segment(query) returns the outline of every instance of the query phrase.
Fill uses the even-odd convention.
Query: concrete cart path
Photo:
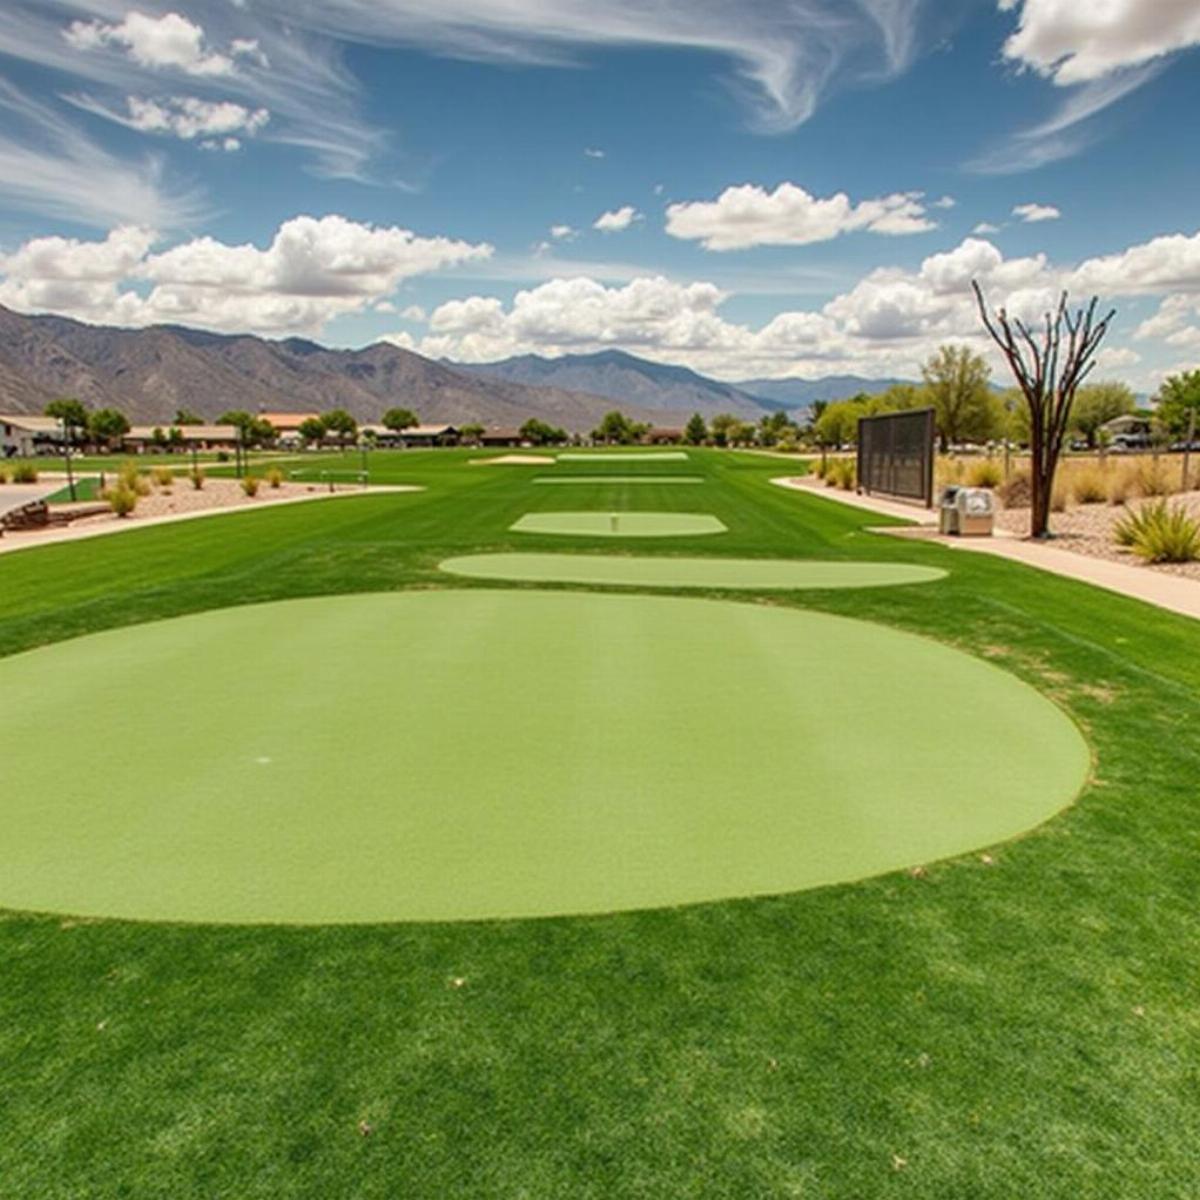
[[[42,486],[25,484],[9,485],[0,485],[0,518],[31,503],[47,499],[61,489],[62,484],[56,480],[52,485]]]
[[[1028,540],[1001,530],[990,538],[965,538],[942,536],[936,532],[937,511],[920,509],[900,503],[827,488],[818,480],[811,482],[806,478],[777,478],[770,481],[779,486],[807,493],[864,510],[914,521],[916,526],[875,528],[874,532],[936,543],[954,549],[990,554],[1115,592],[1194,619],[1200,619],[1200,586],[1193,580],[1137,566],[1086,556],[1048,544]]]

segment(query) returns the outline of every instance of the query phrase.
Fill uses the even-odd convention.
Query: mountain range
[[[175,326],[129,329],[87,324],[54,315],[22,315],[0,305],[0,412],[35,414],[56,396],[73,396],[94,407],[117,407],[135,423],[168,424],[183,407],[209,419],[232,407],[252,411],[322,411],[343,407],[360,421],[375,421],[393,405],[412,408],[423,421],[511,427],[532,416],[574,430],[589,430],[610,408],[619,407],[633,418],[658,424],[680,424],[695,410],[708,417],[727,411],[752,422],[770,411],[804,409],[814,399],[836,399],[860,390],[880,390],[890,383],[843,375],[826,380],[757,380],[742,384],[724,384],[683,367],[648,362],[618,350],[548,359],[528,355],[488,364],[439,363],[385,341],[357,350],[328,348],[302,338],[271,340],[249,335],[224,335]]]

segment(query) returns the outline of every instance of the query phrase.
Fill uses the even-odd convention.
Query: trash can
[[[941,495],[939,506],[939,531],[942,535],[959,533],[959,513],[956,503],[956,497],[963,489],[956,485],[952,485],[944,488]]]
[[[993,495],[990,490],[979,488],[959,488],[954,498],[955,507],[957,512],[955,533],[962,536],[991,536],[993,532],[995,511]]]

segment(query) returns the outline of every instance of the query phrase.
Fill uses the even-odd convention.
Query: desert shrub
[[[1053,485],[1050,500],[1050,511],[1058,513],[1066,511],[1070,499],[1071,491],[1070,484],[1060,477],[1057,477]]]
[[[1122,465],[1109,472],[1107,479],[1107,497],[1110,504],[1115,505],[1125,504],[1128,499],[1135,494],[1137,481],[1135,470],[1126,465]]]
[[[966,481],[969,486],[983,488],[997,488],[1003,481],[1003,470],[999,464],[991,460],[981,459],[970,464],[966,473]]]
[[[264,478],[270,488],[274,489],[278,489],[284,480],[284,475],[282,470],[277,467],[271,467],[264,473]]]
[[[190,471],[188,476],[195,490],[203,490],[205,479],[205,473],[202,467],[197,466]]]
[[[1151,563],[1190,562],[1200,558],[1200,521],[1193,517],[1183,504],[1170,505],[1162,498],[1135,510],[1129,510],[1115,527],[1114,535],[1119,544],[1129,547],[1135,554]]]
[[[1104,473],[1095,467],[1085,467],[1074,472],[1070,479],[1071,491],[1075,502],[1081,504],[1100,503],[1108,499],[1109,494]]]
[[[827,459],[823,458],[819,458],[814,464],[812,468],[814,474],[818,477],[823,479],[826,477],[829,467],[829,463]]]
[[[247,475],[241,479],[240,483],[243,491],[249,497],[253,497],[257,495],[261,482],[258,477]]]
[[[129,487],[123,482],[119,482],[115,487],[108,489],[104,495],[115,515],[120,518],[126,517],[135,510],[139,499],[139,493]]]
[[[0,462],[0,485],[4,484],[8,482],[8,475],[7,470],[4,465]]]
[[[36,468],[30,463],[18,463],[13,467],[11,477],[13,483],[18,484],[29,484],[38,482],[38,473]]]
[[[844,490],[853,490],[856,480],[856,464],[854,460],[849,458],[842,458],[832,464],[826,479],[827,486],[836,486]]]
[[[1005,507],[1010,509],[1030,506],[1032,497],[1031,488],[1031,480],[1029,472],[1025,470],[1016,470],[998,486],[997,493]]]
[[[154,482],[161,488],[166,489],[170,488],[173,484],[174,480],[174,474],[170,468],[163,466],[155,467],[152,473]]]
[[[1139,462],[1136,469],[1137,491],[1145,497],[1165,496],[1172,491],[1168,473],[1163,463],[1157,459],[1151,458]]]

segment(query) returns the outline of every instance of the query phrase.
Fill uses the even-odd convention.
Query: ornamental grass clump
[[[1096,467],[1085,467],[1075,472],[1070,480],[1072,494],[1076,503],[1082,504],[1101,503],[1108,499],[1108,490],[1104,474]]]
[[[1137,487],[1136,471],[1128,466],[1122,465],[1110,473],[1107,479],[1107,494],[1108,502],[1112,505],[1123,505],[1136,493]]]
[[[205,473],[203,468],[197,466],[190,471],[188,476],[193,486],[194,490],[202,490],[205,482]]]
[[[264,478],[268,485],[272,489],[279,489],[284,479],[283,471],[277,467],[271,467],[264,473]]]
[[[837,461],[832,469],[834,484],[843,490],[851,490],[855,487],[856,479],[856,462],[848,457]]]
[[[154,481],[162,490],[169,490],[174,482],[174,474],[170,468],[164,466],[160,466],[153,469],[152,476]]]
[[[13,467],[11,479],[14,484],[31,484],[38,482],[38,473],[36,468],[30,463],[20,463]]]
[[[980,488],[997,488],[1003,481],[1003,470],[999,464],[989,459],[982,459],[971,464],[967,470],[966,479],[968,486]]]
[[[1152,458],[1139,462],[1137,469],[1137,487],[1139,494],[1145,497],[1167,496],[1172,490],[1167,470],[1159,460]]]
[[[258,477],[247,475],[241,479],[240,483],[243,491],[247,497],[253,497],[257,495],[261,482]]]
[[[1119,544],[1126,546],[1148,563],[1183,563],[1200,560],[1200,522],[1181,504],[1169,505],[1165,499],[1160,499],[1137,510],[1129,510],[1115,528],[1114,535]]]
[[[1021,469],[1012,473],[1007,480],[1003,481],[997,489],[997,493],[1006,509],[1029,507],[1031,503],[1032,486],[1029,470]]]

